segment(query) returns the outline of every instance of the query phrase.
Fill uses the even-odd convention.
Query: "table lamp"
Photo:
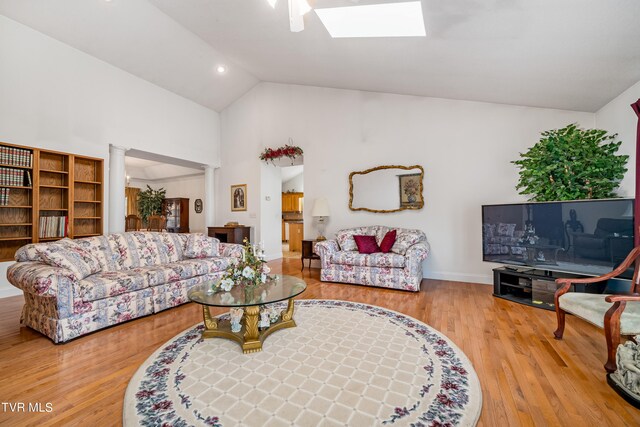
[[[315,199],[315,200],[311,215],[315,218],[318,218],[318,231],[319,235],[315,240],[320,241],[326,240],[326,237],[323,235],[324,231],[325,222],[326,218],[330,216],[330,212],[327,199],[323,197]]]

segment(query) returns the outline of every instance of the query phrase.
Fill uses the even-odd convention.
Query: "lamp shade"
[[[319,198],[315,199],[315,200],[311,215],[314,217],[326,217],[330,216],[330,212],[328,203],[327,199],[323,197],[324,198]]]

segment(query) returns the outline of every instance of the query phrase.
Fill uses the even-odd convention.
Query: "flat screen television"
[[[550,271],[559,271],[594,276],[607,273],[620,264],[633,248],[634,232],[633,199],[602,199],[574,201],[522,203],[491,205],[482,205],[482,227],[483,261],[505,264],[523,269],[529,268]],[[630,271],[621,277],[631,278]]]

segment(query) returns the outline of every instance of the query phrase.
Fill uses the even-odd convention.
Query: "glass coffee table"
[[[297,326],[293,318],[294,308],[293,298],[305,291],[307,286],[303,279],[287,275],[272,275],[266,282],[250,290],[235,286],[228,292],[220,290],[216,292],[210,292],[212,282],[207,282],[192,288],[188,291],[188,299],[202,305],[205,330],[201,333],[203,338],[219,337],[234,340],[240,344],[244,353],[249,353],[261,351],[263,343],[267,336],[278,330]],[[240,332],[232,332],[230,321],[212,317],[209,310],[210,306],[244,309],[242,325]],[[263,305],[288,300],[287,308],[280,313],[277,320],[261,331],[259,327],[260,309]]]

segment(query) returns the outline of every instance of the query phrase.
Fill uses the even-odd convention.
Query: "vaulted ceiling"
[[[332,39],[313,11],[305,16],[305,30],[296,34],[289,31],[287,1],[280,0],[274,10],[263,0],[0,0],[0,13],[133,74],[217,111],[224,108],[260,81],[277,82],[575,110],[596,111],[640,79],[640,0],[421,0],[428,37],[415,38]],[[309,2],[316,8],[349,5],[383,3],[391,0],[317,0]],[[225,74],[217,74],[214,67],[223,63],[229,68]]]

